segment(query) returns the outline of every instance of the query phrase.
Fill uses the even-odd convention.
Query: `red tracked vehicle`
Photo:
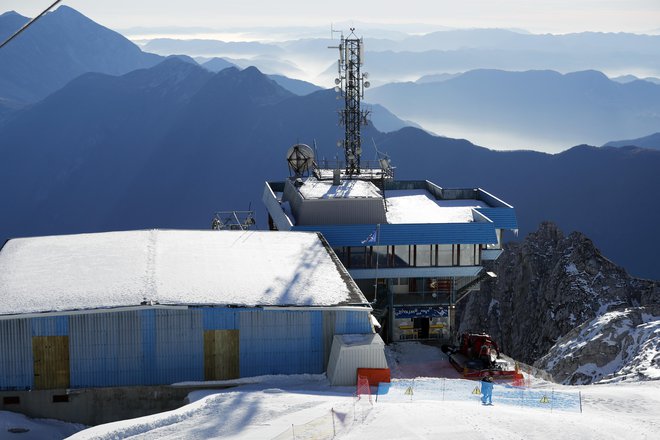
[[[461,335],[459,346],[442,345],[442,351],[447,354],[452,365],[466,378],[480,378],[486,376],[493,376],[497,378],[522,378],[521,374],[515,366],[511,365],[508,361],[501,359],[499,349],[496,343],[490,336],[485,333],[472,333],[466,332]]]

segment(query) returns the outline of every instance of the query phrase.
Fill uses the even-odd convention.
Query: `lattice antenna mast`
[[[361,125],[368,125],[368,111],[361,110],[360,103],[364,96],[364,89],[369,87],[369,82],[365,80],[369,74],[360,72],[363,63],[364,47],[362,39],[355,36],[353,27],[350,35],[345,38],[342,34],[340,43],[338,47],[340,55],[338,63],[338,76],[335,80],[336,90],[342,93],[345,102],[344,109],[340,111],[340,122],[345,128],[344,139],[338,142],[338,146],[343,147],[345,152],[346,175],[360,175],[360,158],[362,150]]]

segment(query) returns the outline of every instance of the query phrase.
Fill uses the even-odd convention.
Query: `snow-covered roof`
[[[332,181],[320,181],[313,177],[305,179],[303,185],[299,187],[300,194],[306,199],[325,199],[348,198],[381,198],[382,196],[378,188],[372,183],[368,181],[358,180],[342,180],[339,185],[333,185]]]
[[[386,191],[387,209],[387,223],[392,224],[433,223],[467,223],[474,222],[472,208],[487,207],[489,206],[480,200],[472,199],[446,200],[433,198],[426,190],[420,189],[413,190],[394,190]]]
[[[198,231],[145,230],[13,239],[5,244],[0,253],[0,315],[136,306],[143,302],[172,305],[302,306],[328,306],[366,303],[365,299],[334,255],[330,253],[317,233],[255,231]]]

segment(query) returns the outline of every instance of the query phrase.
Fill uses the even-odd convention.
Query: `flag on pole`
[[[377,241],[378,229],[379,228],[375,229],[374,230],[366,239],[361,242],[363,244],[375,244]]]

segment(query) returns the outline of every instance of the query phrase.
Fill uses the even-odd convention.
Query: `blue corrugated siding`
[[[147,384],[152,384],[153,375],[156,368],[156,348],[155,325],[155,310],[151,309],[139,312],[141,331],[140,335],[141,339],[143,355],[142,362],[142,383]]]
[[[144,384],[144,360],[139,316],[139,312],[114,312],[107,313],[76,315],[70,317],[69,326],[71,387],[79,387],[133,385]]]
[[[240,373],[242,377],[270,374],[322,373],[325,369],[325,344],[331,344],[332,334],[371,333],[371,325],[368,311],[265,310],[260,308],[195,308],[186,310],[151,309],[122,312],[106,312],[55,317],[44,317],[0,321],[0,389],[31,389],[33,381],[32,336],[69,336],[71,388],[166,384],[183,381],[204,381],[204,363],[203,340],[204,330],[239,329],[240,347]],[[333,315],[333,324],[328,335],[324,334],[324,314]]]
[[[199,311],[189,310],[155,310],[155,369],[153,373],[155,384],[165,384],[186,381],[204,381],[204,365],[202,315]]]
[[[241,377],[276,374],[322,373],[324,369],[324,361],[323,345],[321,340],[322,330],[322,318],[314,313],[303,311],[278,311],[270,310],[250,309],[239,312],[240,362],[240,373]]]
[[[4,320],[0,321],[0,389],[7,390],[13,390],[28,389],[32,388],[34,371],[33,368],[31,334],[31,329],[29,319],[15,319],[13,320]]]
[[[488,218],[493,222],[495,228],[500,229],[518,229],[517,219],[516,217],[515,210],[510,208],[477,208],[477,210]]]
[[[142,311],[82,315],[72,316],[70,324],[70,349],[71,387],[169,384],[180,381],[203,380],[203,340],[202,319],[200,311],[178,310],[146,310]]]
[[[233,330],[238,329],[237,320],[237,309],[231,308],[202,308],[203,324],[203,330]]]
[[[49,317],[31,318],[32,336],[67,336],[69,332],[68,324],[69,320],[68,316],[57,316],[53,317]]]
[[[425,244],[488,244],[497,242],[494,224],[487,222],[474,222],[470,223],[422,224],[380,224],[380,235],[378,243],[382,245]],[[293,231],[320,231],[332,246],[365,246],[362,242],[376,229],[376,225],[363,224],[359,225],[316,225],[294,226]]]
[[[335,334],[357,334],[372,333],[372,327],[369,315],[369,311],[336,311],[335,328]]]

